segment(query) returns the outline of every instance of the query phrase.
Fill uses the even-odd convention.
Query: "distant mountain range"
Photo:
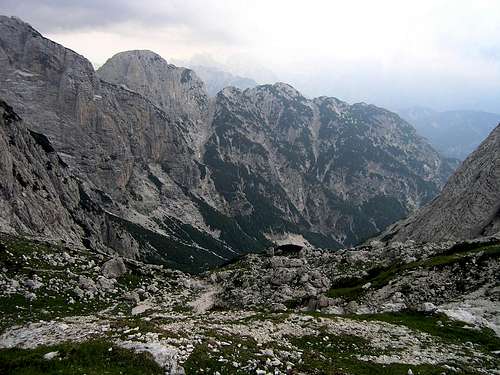
[[[254,87],[259,84],[251,78],[241,77],[237,75],[234,75],[228,72],[211,67],[197,65],[190,67],[198,76],[205,83],[207,91],[210,96],[214,96],[224,88],[227,87],[235,87],[242,90]]]
[[[484,140],[495,126],[500,123],[500,114],[477,111],[468,111],[460,110],[454,111],[438,112],[428,108],[420,107],[416,107],[398,111],[400,116],[414,126],[419,134],[427,138],[434,147],[442,154],[447,157],[463,160]]]

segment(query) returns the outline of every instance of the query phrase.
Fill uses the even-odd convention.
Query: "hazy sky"
[[[169,60],[188,60],[195,56],[198,61],[217,61],[236,73],[248,75],[260,81],[280,80],[290,83],[309,96],[330,95],[352,102],[365,101],[394,109],[409,106],[428,106],[438,109],[476,109],[500,112],[500,0],[310,0],[306,1],[284,0],[99,0],[78,1],[64,0],[0,0],[0,13],[19,16],[50,38],[82,54],[95,63],[101,64],[114,53],[130,49],[151,49]]]

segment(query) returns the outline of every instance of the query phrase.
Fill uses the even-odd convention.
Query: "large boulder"
[[[123,275],[127,272],[127,269],[124,262],[122,258],[118,257],[111,259],[104,263],[101,269],[101,271],[102,275],[108,279],[118,278],[119,277]]]

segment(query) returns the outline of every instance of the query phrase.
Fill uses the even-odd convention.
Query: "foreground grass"
[[[222,375],[231,374],[244,374],[255,373],[247,368],[243,368],[250,361],[254,360],[257,362],[262,361],[263,357],[258,356],[259,350],[255,339],[248,337],[233,336],[229,337],[212,332],[208,334],[214,339],[209,339],[196,347],[186,362],[183,366],[187,375],[198,374],[202,371],[211,374],[218,372]],[[215,340],[226,343],[226,345],[213,345]],[[220,357],[228,360],[226,361],[220,361]]]
[[[35,349],[0,349],[0,373],[7,375],[57,374],[62,375],[85,374],[89,375],[106,374],[114,375],[123,374],[133,375],[146,374],[165,374],[163,370],[155,363],[149,354],[135,352],[117,347],[105,341],[91,341],[82,343],[70,343],[47,347],[39,347]],[[45,354],[56,351],[59,353],[58,357],[48,360],[42,358]]]

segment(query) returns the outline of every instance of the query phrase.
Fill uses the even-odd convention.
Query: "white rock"
[[[57,351],[53,351],[55,352],[50,352],[45,354],[43,357],[45,360],[51,360],[59,356],[59,352]]]
[[[104,263],[101,269],[102,275],[109,279],[116,278],[117,278],[123,275],[127,272],[127,269],[124,263],[122,258],[117,257],[112,259],[111,259]]]
[[[131,313],[133,316],[141,314],[148,310],[152,308],[153,307],[147,304],[141,304],[136,306],[132,309]]]

